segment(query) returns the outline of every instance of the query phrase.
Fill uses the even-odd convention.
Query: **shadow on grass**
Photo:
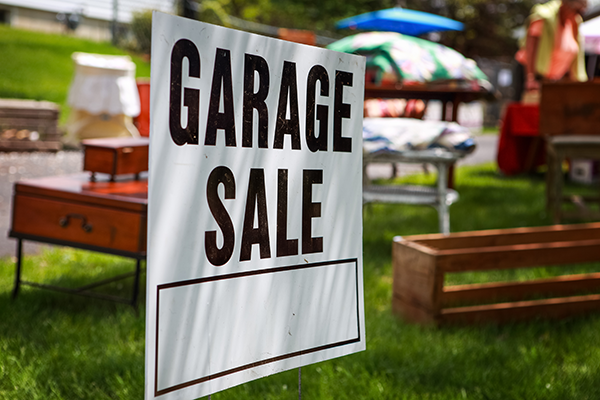
[[[36,282],[35,283],[59,288],[60,289],[37,287],[32,285],[22,284],[16,299],[12,299],[12,288],[8,294],[12,302],[17,303],[37,304],[37,307],[61,307],[65,312],[80,313],[87,313],[92,308],[97,307],[99,303],[119,304],[136,309],[129,303],[132,299],[134,287],[134,278],[130,277],[122,280],[88,290],[89,295],[84,292],[76,293],[70,293],[65,290],[76,290],[103,278],[99,276],[91,276],[86,279],[64,279]],[[145,274],[142,273],[140,279],[137,306],[142,306],[145,302]],[[101,296],[111,296],[119,299],[114,301]]]
[[[378,333],[378,342],[371,345],[368,352],[361,355],[362,361],[372,376],[385,382],[396,390],[410,392],[413,398],[462,398],[493,399],[542,398],[565,399],[594,398],[599,392],[595,377],[599,371],[584,348],[577,348],[577,341],[591,338],[594,330],[600,326],[600,316],[585,317],[560,321],[533,321],[529,323],[464,327],[446,327],[442,329],[424,328],[390,320],[387,329]],[[394,343],[390,346],[382,346],[384,342]],[[394,398],[389,395],[381,398]]]
[[[87,398],[92,399],[143,398],[145,329],[145,273],[141,277],[138,313],[132,306],[104,300],[56,292],[23,285],[17,298],[13,300],[14,264],[11,260],[1,260],[2,272],[0,276],[0,313],[2,320],[0,327],[0,366],[11,372],[0,378],[0,398]],[[109,257],[79,250],[55,249],[45,251],[40,255],[24,257],[24,278],[31,281],[62,286],[76,287],[120,273],[134,269],[136,262],[118,257]],[[100,289],[115,295],[130,297],[134,278],[129,278],[119,283],[114,283]]]
[[[40,255],[24,256],[22,264],[21,279],[32,283],[76,290],[104,280],[110,280],[118,276],[135,272],[136,266],[135,260],[122,257],[106,255],[67,248],[50,247],[43,250]],[[1,296],[6,296],[8,302],[15,307],[24,306],[23,312],[28,313],[32,309],[39,313],[45,307],[52,309],[56,308],[63,312],[82,314],[92,312],[96,308],[103,311],[114,310],[119,303],[74,293],[67,293],[51,289],[37,287],[33,285],[21,284],[17,298],[12,300],[12,294],[14,287],[16,265],[10,258],[2,261],[4,269],[3,278],[0,282],[0,287],[5,289]],[[88,289],[89,292],[130,299],[134,289],[134,276],[128,277]],[[145,282],[145,262],[142,262],[138,292],[138,306],[144,305],[146,289]],[[125,304],[122,306],[133,309],[132,305]]]
[[[65,295],[37,289],[27,289],[13,302],[7,293],[0,294],[0,314],[4,320],[0,327],[0,342],[5,356],[0,355],[0,365],[14,372],[3,378],[0,389],[9,398],[86,398],[93,399],[130,398],[143,398],[144,362],[144,308],[137,315],[132,307],[93,299]]]

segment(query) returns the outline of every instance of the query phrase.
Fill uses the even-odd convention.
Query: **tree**
[[[436,0],[429,2],[429,8],[423,10],[448,17],[464,23],[466,28],[461,32],[446,32],[442,38],[442,42],[469,57],[512,57],[518,48],[517,38],[515,34],[519,28],[523,26],[528,15],[533,5],[540,2],[539,0],[497,0],[493,1],[485,0]],[[409,9],[425,2],[417,0],[407,0]]]
[[[403,0],[399,3],[406,8],[433,13],[457,20],[465,24],[465,30],[461,32],[443,32],[440,39],[442,43],[454,48],[469,57],[512,57],[517,49],[516,29],[522,26],[532,6],[541,0]],[[208,0],[201,0],[199,10],[199,19],[209,22],[229,26],[228,15],[246,20],[271,26],[296,29],[306,29],[324,33],[332,37],[339,37],[350,32],[336,32],[335,23],[341,19],[362,13],[397,6],[398,0]]]

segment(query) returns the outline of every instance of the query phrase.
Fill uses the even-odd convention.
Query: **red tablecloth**
[[[512,175],[524,172],[528,172],[545,163],[545,150],[543,142],[539,135],[539,106],[534,104],[511,103],[507,106],[504,117],[501,124],[500,137],[498,143],[497,161],[500,171],[507,175]]]

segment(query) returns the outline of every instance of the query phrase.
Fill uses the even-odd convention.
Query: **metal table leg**
[[[15,281],[12,296],[14,300],[16,298],[19,292],[21,281],[22,256],[22,239],[17,239],[17,249],[16,253],[17,259],[15,273]]]
[[[75,288],[67,287],[63,287],[24,280],[22,279],[23,243],[23,238],[17,238],[17,244],[15,274],[14,286],[12,294],[13,300],[18,296],[21,286],[26,285],[38,288],[52,290],[60,292],[85,296],[103,299],[131,305],[137,310],[137,305],[139,294],[139,286],[141,279],[142,266],[141,264],[144,259],[138,255],[132,256],[123,255],[124,257],[135,258],[136,262],[136,267],[135,271],[128,272],[105,279],[100,280]],[[110,283],[134,276],[134,280],[131,297],[122,297],[91,291],[93,289]]]
[[[447,236],[450,232],[450,227],[448,207],[447,200],[447,165],[444,163],[437,163],[438,177],[437,181],[438,201],[437,212],[438,210],[439,231]]]

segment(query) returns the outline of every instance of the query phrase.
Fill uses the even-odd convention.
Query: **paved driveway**
[[[15,182],[21,179],[76,173],[81,172],[83,157],[80,151],[61,151],[54,153],[42,152],[20,153],[0,153],[0,257],[9,256],[14,256],[16,252],[16,240],[8,238],[8,232],[10,228],[13,186]],[[30,242],[24,242],[24,252],[33,252],[39,247]]]

